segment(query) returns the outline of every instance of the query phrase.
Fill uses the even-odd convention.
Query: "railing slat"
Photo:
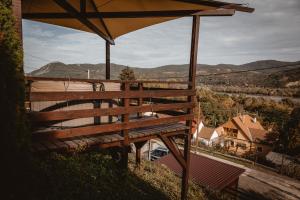
[[[96,134],[112,132],[137,128],[159,125],[169,123],[174,123],[187,120],[191,120],[193,119],[193,115],[189,114],[188,115],[184,115],[172,117],[162,118],[157,119],[143,120],[142,123],[137,123],[136,121],[132,121],[125,123],[118,123],[102,125],[96,125],[84,127],[70,128],[69,129],[55,130],[39,132],[34,133],[34,136],[40,138],[48,139],[61,138],[66,138],[80,136],[94,135]]]
[[[151,90],[147,91],[143,90],[145,91],[116,91],[94,92],[32,92],[30,95],[30,101],[52,101],[75,100],[79,100],[102,99],[108,99],[129,98],[136,98],[159,97],[172,97],[187,96],[191,96],[195,95],[195,90],[155,90],[151,91]]]
[[[32,121],[39,122],[53,121],[64,120],[68,120],[80,118],[85,118],[97,116],[121,115],[126,113],[130,114],[137,113],[153,111],[153,112],[171,110],[184,109],[191,108],[195,107],[193,103],[175,103],[171,104],[159,104],[149,105],[135,106],[131,106],[127,108],[122,107],[110,108],[83,109],[81,110],[52,111],[48,112],[34,112],[28,113],[29,117]]]
[[[113,83],[126,83],[124,82],[131,83],[157,83],[176,84],[190,84],[190,82],[188,81],[168,81],[150,80],[132,80],[128,81],[114,80],[108,80],[90,79],[71,78],[63,78],[45,77],[30,77],[28,76],[24,78],[28,81],[76,81],[92,83],[106,83],[104,82]],[[168,79],[167,76],[166,79]]]

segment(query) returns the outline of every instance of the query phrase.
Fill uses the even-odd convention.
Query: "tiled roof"
[[[260,129],[264,129],[260,123],[260,122],[248,115],[241,115],[233,118],[234,120],[242,122],[243,124],[249,128]]]
[[[221,190],[231,185],[235,181],[239,178],[239,176],[246,170],[215,160],[211,159],[207,157],[190,153],[190,170],[189,175],[191,180],[200,185],[205,187],[209,187],[211,189],[217,190]],[[172,154],[167,154],[169,155],[163,157],[156,161],[160,163],[165,165],[173,171],[178,175],[181,176],[182,172],[182,168],[175,159]]]
[[[267,132],[266,130],[258,129],[249,128],[249,130],[251,134],[254,141],[261,141],[266,139]]]
[[[235,117],[221,126],[221,127],[234,128],[239,128],[247,138],[248,140],[253,141],[258,140],[256,139],[264,140],[266,136],[267,132],[262,126],[260,123],[260,122],[248,115],[242,115]]]
[[[221,126],[220,126],[214,130],[217,132],[218,136],[222,136],[224,133],[224,128]]]
[[[193,120],[192,125],[192,133],[195,134],[197,130],[198,127],[197,124],[196,120]],[[200,121],[199,126],[201,122],[202,121]],[[198,128],[198,130],[199,130],[199,129]]]
[[[202,129],[201,129],[198,137],[203,138],[209,140],[210,140],[211,137],[214,131],[214,129],[206,127],[202,127]]]
[[[239,117],[234,117],[232,120],[242,131],[250,141],[253,141],[251,134],[247,126],[243,121],[243,120],[242,116],[237,116]]]
[[[248,115],[243,115],[233,118],[234,121],[239,123],[240,128],[248,135],[251,141],[255,141],[256,138],[262,139],[266,139],[265,138],[267,132],[262,126],[260,123],[260,122]],[[252,128],[252,132],[251,130]]]
[[[230,120],[228,121],[224,124],[221,126],[224,127],[234,129],[236,129],[237,128],[235,124]]]

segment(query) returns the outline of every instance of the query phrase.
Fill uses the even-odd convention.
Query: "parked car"
[[[161,147],[159,147],[155,149],[150,152],[151,157],[151,161],[153,161],[162,157],[168,154],[169,154],[169,150],[167,148]]]

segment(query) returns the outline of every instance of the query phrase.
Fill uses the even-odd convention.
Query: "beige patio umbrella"
[[[246,12],[252,12],[254,9],[246,7],[242,5],[208,0],[22,0],[22,14],[23,18],[32,20],[71,28],[84,31],[96,33],[110,43],[114,45],[114,39],[125,34],[148,26],[182,17],[198,14],[206,16],[225,15],[232,15],[235,10]]]

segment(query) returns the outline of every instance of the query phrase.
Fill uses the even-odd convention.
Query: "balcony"
[[[194,107],[194,103],[189,101],[189,97],[196,95],[194,90],[187,89],[189,82],[138,81],[124,81],[77,79],[54,78],[27,77],[27,108],[28,114],[32,128],[32,135],[34,143],[34,151],[60,150],[72,150],[95,146],[103,148],[128,146],[131,143],[144,142],[150,139],[173,136],[181,136],[185,134],[189,128],[184,121],[193,120],[193,115],[186,112]],[[155,116],[151,113],[157,113]]]

